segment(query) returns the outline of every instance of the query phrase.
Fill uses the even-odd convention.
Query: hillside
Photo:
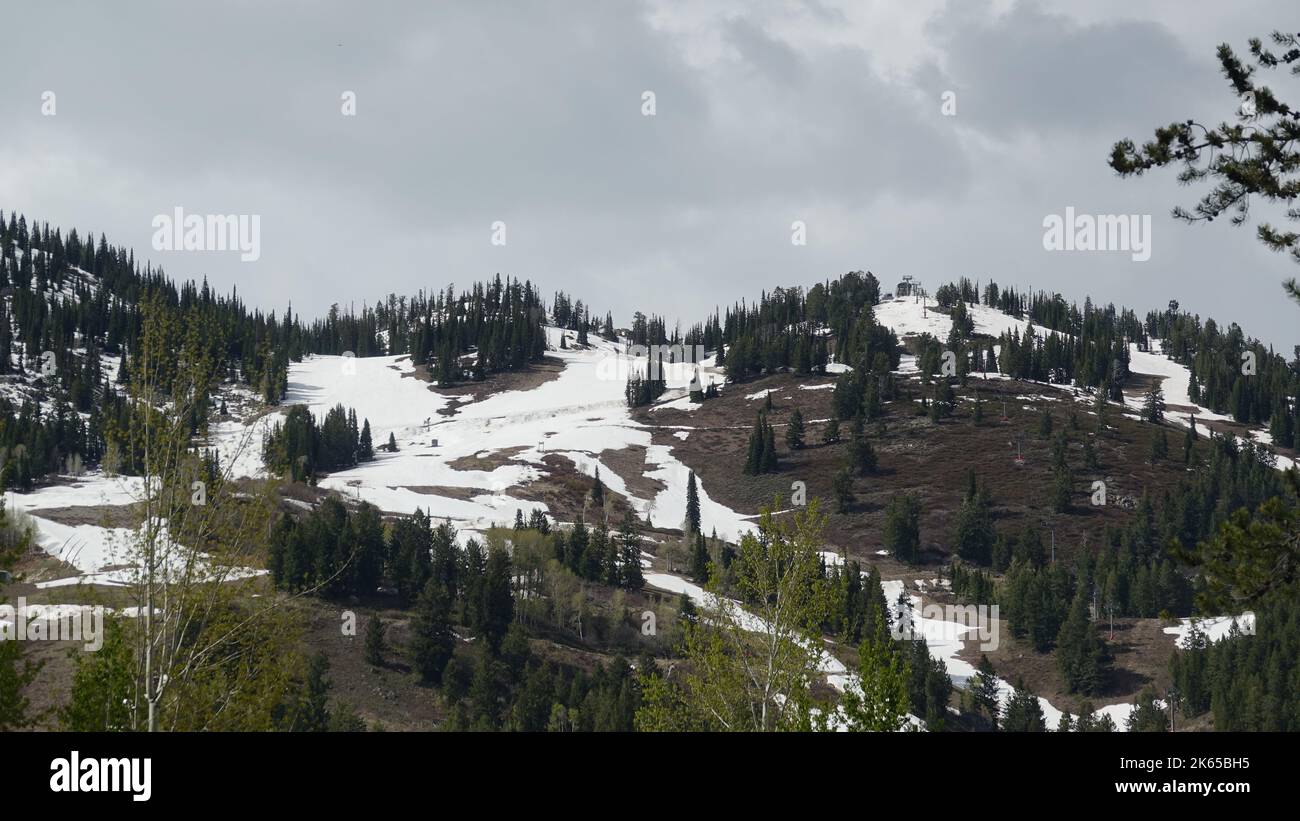
[[[886,299],[872,275],[855,273],[811,289],[779,289],[751,308],[727,312],[669,340],[663,320],[640,316],[623,332],[560,299],[548,312],[528,284],[476,286],[463,302],[448,294],[406,311],[380,308],[304,326],[288,313],[282,321],[148,273],[152,293],[177,296],[155,310],[233,327],[211,341],[219,372],[192,440],[230,483],[242,488],[275,487],[278,523],[261,559],[231,577],[256,580],[256,596],[296,595],[315,571],[301,565],[326,528],[344,551],[371,550],[347,535],[374,526],[380,546],[373,580],[291,600],[304,625],[303,652],[323,652],[335,671],[335,698],[367,723],[399,728],[501,726],[505,716],[410,681],[415,662],[407,649],[381,664],[359,659],[359,638],[337,642],[337,603],[392,628],[390,648],[409,647],[423,617],[399,557],[410,525],[432,535],[415,574],[437,574],[437,544],[445,531],[457,574],[488,573],[498,548],[520,573],[507,579],[523,664],[496,681],[504,693],[518,693],[534,673],[557,693],[576,675],[603,700],[628,686],[631,657],[641,671],[671,667],[685,618],[716,603],[705,578],[724,586],[738,545],[760,534],[760,515],[770,507],[775,522],[791,521],[815,498],[827,513],[821,552],[827,578],[839,585],[851,567],[880,580],[882,602],[911,604],[905,619],[941,677],[959,691],[912,713],[919,723],[976,729],[982,720],[963,698],[981,659],[968,627],[921,613],[931,604],[1002,605],[1002,646],[991,651],[1003,707],[1013,700],[1012,680],[1036,695],[1051,726],[1089,701],[1121,729],[1135,703],[1170,686],[1170,657],[1191,616],[1236,616],[1194,611],[1192,575],[1175,565],[1162,543],[1205,539],[1227,514],[1281,492],[1277,473],[1298,458],[1247,401],[1231,414],[1203,406],[1194,368],[1163,356],[1162,315],[1140,324],[1131,312],[1056,311],[1060,301],[958,285]],[[62,471],[52,465],[11,484],[5,507],[29,518],[39,550],[20,561],[21,582],[7,591],[40,606],[105,602],[125,613],[138,567],[130,550],[143,484],[129,460],[105,458],[119,441],[106,413],[126,413],[130,381],[117,379],[123,350],[129,370],[142,343],[85,320],[71,332],[64,368],[89,378],[88,443]],[[32,311],[23,283],[55,311],[98,304],[132,328],[146,311],[138,290],[89,271],[108,266],[96,252],[83,267],[21,252],[17,231],[6,243],[7,312]],[[1064,680],[1051,642],[1072,598],[1095,598],[1104,587],[1112,670],[1088,693]],[[31,419],[60,419],[82,376],[55,385],[30,371],[34,346],[18,332],[5,395]],[[859,639],[827,624],[814,691],[827,711],[855,681]],[[470,687],[483,628],[467,597],[451,622],[456,687]],[[647,403],[630,400],[629,386],[654,364],[640,347],[647,344],[698,345],[706,355],[698,362],[668,362]],[[300,432],[310,432],[308,473],[288,475],[271,459]],[[48,706],[68,687],[69,666],[43,647]],[[1294,412],[1295,375],[1254,403]],[[893,536],[900,499],[915,506],[915,536],[906,546]],[[324,462],[332,415],[352,442],[341,461]],[[773,463],[746,471],[760,429],[776,442]],[[1011,591],[1042,583],[1054,591],[1030,612]],[[629,729],[634,698],[625,691],[606,729]],[[958,525],[974,515],[987,523],[978,543]],[[805,429],[799,445],[785,438],[796,415]],[[1157,387],[1164,393],[1156,420],[1148,411]],[[659,631],[640,631],[647,613],[657,614]],[[746,630],[765,629],[751,613]]]

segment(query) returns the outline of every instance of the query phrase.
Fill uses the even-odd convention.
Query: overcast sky
[[[1217,69],[1214,47],[1225,40],[1244,54],[1248,37],[1295,26],[1294,1],[1241,3],[1135,0],[1018,3],[926,0],[779,2],[463,2],[210,4],[29,2],[8,5],[0,19],[0,206],[66,228],[102,232],[181,278],[201,278],[280,314],[288,302],[306,318],[340,306],[508,274],[573,293],[625,325],[636,308],[693,322],[714,308],[778,285],[808,285],[850,270],[871,269],[890,287],[905,273],[933,285],[965,275],[1149,310],[1175,298],[1188,310],[1241,326],[1287,353],[1300,341],[1300,307],[1284,299],[1279,283],[1300,268],[1259,245],[1252,226],[1184,225],[1168,217],[1173,204],[1193,204],[1203,189],[1178,187],[1171,172],[1122,181],[1105,165],[1109,149],[1121,136],[1147,140],[1155,126],[1186,118],[1215,122],[1232,118],[1238,103]],[[1069,207],[1080,213],[1152,215],[1151,259],[1136,263],[1128,253],[1047,252],[1042,220]],[[261,259],[242,263],[237,253],[156,251],[152,219],[177,207],[189,213],[261,215]],[[1296,81],[1277,71],[1270,83],[1293,99]],[[807,245],[790,243],[795,220],[807,225]],[[506,223],[506,245],[491,244],[494,221]],[[344,91],[356,94],[356,116],[341,113]],[[644,91],[655,93],[655,116],[643,116]],[[46,91],[54,92],[55,116],[41,113]],[[941,110],[947,91],[955,93],[955,117]],[[1280,219],[1259,202],[1253,216]]]

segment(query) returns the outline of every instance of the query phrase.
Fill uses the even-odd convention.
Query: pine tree
[[[996,534],[991,515],[991,502],[986,493],[982,493],[974,489],[974,475],[973,470],[968,477],[969,486],[964,500],[958,511],[954,526],[952,541],[958,554],[962,558],[980,565],[987,566],[991,563],[993,547],[996,540]]]
[[[686,530],[688,534],[701,532],[701,513],[695,472],[690,470],[686,491]]]
[[[823,432],[822,440],[823,444],[833,444],[840,441],[839,420],[833,416],[827,422]]]
[[[1133,703],[1133,707],[1126,721],[1126,730],[1130,732],[1164,732],[1169,730],[1167,715],[1158,698],[1155,688],[1148,684],[1138,695]]]
[[[409,648],[412,665],[424,683],[438,685],[442,684],[444,671],[453,655],[456,641],[450,622],[451,602],[447,599],[441,586],[431,579],[424,587],[417,602]]]
[[[916,496],[908,493],[894,494],[887,507],[883,533],[884,548],[900,561],[910,564],[918,564],[920,557],[920,527],[919,522],[921,505]]]
[[[1098,470],[1100,466],[1096,447],[1091,436],[1085,436],[1083,443],[1083,450],[1085,467],[1089,470]]]
[[[291,727],[295,732],[324,732],[328,730],[330,722],[330,713],[328,709],[328,694],[331,684],[327,676],[329,665],[328,659],[323,652],[318,652],[309,658],[306,678],[297,696],[293,711]]]
[[[1072,476],[1068,467],[1054,470],[1051,490],[1052,510],[1057,513],[1067,513],[1071,510]]]
[[[1056,656],[1063,677],[1070,691],[1091,695],[1096,695],[1102,692],[1107,683],[1110,659],[1109,652],[1090,618],[1086,591],[1080,587],[1074,598],[1069,615],[1058,634]]]
[[[910,677],[909,665],[893,642],[879,639],[867,639],[859,647],[859,674],[852,686],[846,688],[841,702],[847,730],[863,732],[896,732],[907,724],[910,699],[908,685]]]
[[[360,461],[372,461],[374,458],[374,452],[369,421],[366,419],[360,434],[359,449],[359,455]]]
[[[1013,692],[1006,705],[1001,724],[1003,730],[1009,732],[1046,732],[1046,724],[1038,698],[1026,689],[1022,680],[1018,679]]]
[[[395,438],[394,434],[390,432],[387,448],[390,453],[394,453],[398,452],[398,447]]]
[[[846,456],[848,465],[855,474],[864,476],[874,472],[877,466],[877,457],[863,430],[862,417],[854,417],[851,431],[848,450]]]
[[[1163,420],[1164,408],[1165,408],[1163,392],[1159,384],[1155,384],[1148,391],[1145,397],[1141,416],[1143,421],[1159,425]]]
[[[604,487],[600,474],[599,465],[595,470],[590,495],[591,500],[596,510],[603,510],[605,502]]]
[[[862,415],[866,421],[873,421],[881,417],[883,413],[883,408],[880,397],[880,390],[877,380],[873,378],[868,378],[864,391],[862,406]]]
[[[743,472],[748,475],[754,475],[762,472],[763,460],[763,450],[765,446],[765,440],[762,427],[762,416],[758,415],[747,442],[747,454]]]
[[[847,466],[837,472],[833,480],[833,491],[836,502],[836,512],[841,513],[851,512],[855,499],[853,487],[854,482],[853,473]]]
[[[550,530],[549,522],[545,513],[539,508],[534,508],[529,515],[528,524],[528,528],[534,530],[543,535],[549,534]]]
[[[793,411],[786,429],[786,445],[791,450],[798,450],[803,448],[805,444],[805,432],[804,419],[800,410],[796,407]]]
[[[993,665],[983,652],[976,673],[969,685],[975,704],[991,721],[993,729],[997,730],[998,725],[1000,702],[1000,690],[996,672]]]
[[[514,618],[514,603],[512,591],[513,572],[510,554],[505,547],[494,545],[490,548],[484,575],[484,582],[480,590],[481,603],[479,619],[475,627],[493,655],[498,651],[501,641]]]
[[[1168,443],[1165,430],[1162,427],[1151,440],[1151,448],[1150,459],[1152,463],[1159,461],[1163,461],[1168,455]]]
[[[1092,701],[1084,700],[1080,706],[1080,713],[1075,723],[1075,732],[1115,732],[1116,728],[1113,719],[1107,714],[1097,717]]]
[[[692,576],[698,584],[707,584],[709,577],[709,568],[710,558],[704,535],[696,532],[693,541],[691,567]]]
[[[636,520],[629,510],[625,516],[619,532],[619,539],[621,547],[620,565],[621,573],[621,585],[628,589],[636,590],[642,588],[644,581],[641,566],[641,541]]]
[[[763,473],[777,472],[779,465],[775,441],[774,429],[764,416],[763,423],[765,430],[765,439],[763,453]]]

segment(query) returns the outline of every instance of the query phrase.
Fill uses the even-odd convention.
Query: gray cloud
[[[1277,298],[1289,264],[1257,247],[1249,231],[1175,226],[1164,215],[1196,195],[1166,179],[1117,181],[1103,162],[1111,143],[1177,117],[1225,117],[1231,103],[1214,68],[1212,33],[1166,24],[1162,8],[1128,10],[1123,19],[1088,20],[1022,3],[1001,14],[981,4],[953,3],[932,15],[900,6],[882,23],[851,4],[704,6],[598,2],[227,5],[197,14],[166,4],[24,4],[5,13],[8,29],[30,34],[6,40],[0,89],[0,205],[61,225],[105,232],[180,277],[206,276],[259,305],[317,315],[328,307],[508,273],[574,292],[624,321],[634,308],[695,320],[707,309],[779,284],[809,283],[853,269],[872,268],[889,282],[906,271],[932,282],[968,274],[1148,307],[1177,296],[1188,307],[1229,321],[1248,316],[1247,329],[1287,347],[1297,342],[1294,310]],[[1041,247],[1041,219],[1069,205],[1098,212],[1156,214],[1155,253],[1145,265],[1115,256],[1046,254]],[[178,204],[193,212],[262,214],[262,260],[152,251],[150,219]],[[960,95],[958,117],[941,116],[939,94],[950,87]],[[907,36],[917,37],[914,65],[890,66]],[[509,228],[507,247],[489,244],[489,223],[500,218]],[[809,246],[790,246],[790,222],[808,222]],[[40,117],[40,93],[58,93],[58,116]],[[338,113],[343,90],[357,92],[358,117]],[[657,95],[657,117],[639,113],[645,89]],[[1240,28],[1264,34],[1283,17],[1279,14]],[[717,43],[716,53],[700,54],[699,41]]]

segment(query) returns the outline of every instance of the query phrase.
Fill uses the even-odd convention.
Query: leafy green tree
[[[25,729],[34,725],[37,719],[31,712],[30,700],[24,693],[25,688],[34,680],[42,665],[23,658],[21,641],[0,641],[0,730],[5,732]]]
[[[635,717],[639,730],[692,730],[747,731],[808,730],[825,724],[826,714],[815,706],[811,691],[822,661],[821,626],[829,613],[830,589],[822,575],[820,555],[824,522],[815,499],[805,510],[779,522],[772,515],[780,500],[760,515],[758,532],[745,534],[731,568],[733,582],[724,596],[716,575],[705,588],[710,592],[699,618],[685,625],[684,660],[669,677],[652,670],[642,672],[643,701]]]
[[[95,653],[75,652],[73,680],[69,701],[60,713],[64,730],[75,732],[100,732],[127,731],[132,727],[131,712],[133,701],[133,661],[127,633],[131,626],[116,618],[105,617],[103,646]]]

